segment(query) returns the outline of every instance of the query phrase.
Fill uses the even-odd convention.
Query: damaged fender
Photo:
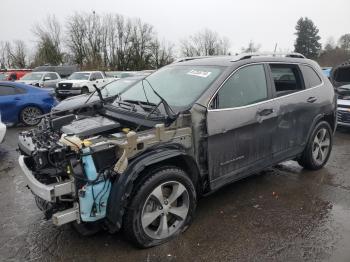
[[[130,160],[125,172],[121,174],[118,180],[113,184],[109,198],[108,203],[107,214],[107,218],[109,222],[110,231],[115,232],[121,228],[122,224],[122,220],[127,203],[129,197],[132,191],[134,184],[134,182],[146,167],[178,156],[183,156],[190,157],[194,161],[192,157],[188,155],[182,146],[178,144],[164,144],[160,146],[153,147],[139,155],[137,155],[134,159]]]

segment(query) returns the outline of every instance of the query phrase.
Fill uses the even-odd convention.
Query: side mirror
[[[45,76],[43,80],[46,81],[48,81],[52,79],[48,76]]]
[[[91,81],[95,81],[97,79],[95,77],[91,77],[90,80]]]

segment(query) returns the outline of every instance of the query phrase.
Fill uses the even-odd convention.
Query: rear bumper
[[[25,162],[25,156],[21,155],[19,158],[19,164],[24,174],[24,177],[28,186],[34,194],[43,199],[49,202],[55,202],[56,198],[57,197],[69,194],[74,194],[75,192],[74,184],[73,180],[47,185],[42,183],[36,179],[32,172],[27,166]]]

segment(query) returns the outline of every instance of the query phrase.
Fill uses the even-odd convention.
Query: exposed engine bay
[[[148,127],[150,120],[140,128],[140,124],[121,118],[121,119],[109,116],[119,112],[111,112],[103,114],[98,114],[91,116],[70,114],[58,117],[46,116],[36,129],[19,133],[19,149],[21,153],[19,163],[27,179],[28,185],[35,196],[36,203],[39,209],[43,211],[47,219],[52,218],[54,224],[59,225],[71,222],[95,222],[105,218],[110,194],[113,185],[126,170],[129,162],[140,152],[151,148],[156,144],[174,141],[187,148],[191,148],[191,127],[167,126],[158,119],[153,127]]]

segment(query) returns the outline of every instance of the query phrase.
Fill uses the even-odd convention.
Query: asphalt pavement
[[[111,234],[104,232],[88,237],[81,236],[69,225],[58,227],[45,220],[43,214],[37,209],[30,191],[26,187],[17,161],[18,155],[16,151],[17,133],[24,128],[9,128],[5,141],[0,148],[0,261],[172,261],[345,261],[350,261],[350,129],[341,129],[336,132],[332,155],[326,167],[319,171],[312,172],[304,170],[293,161],[289,161],[250,177],[225,187],[213,194],[200,200],[193,224],[187,231],[174,240],[162,246],[141,250],[128,243],[121,233]]]

